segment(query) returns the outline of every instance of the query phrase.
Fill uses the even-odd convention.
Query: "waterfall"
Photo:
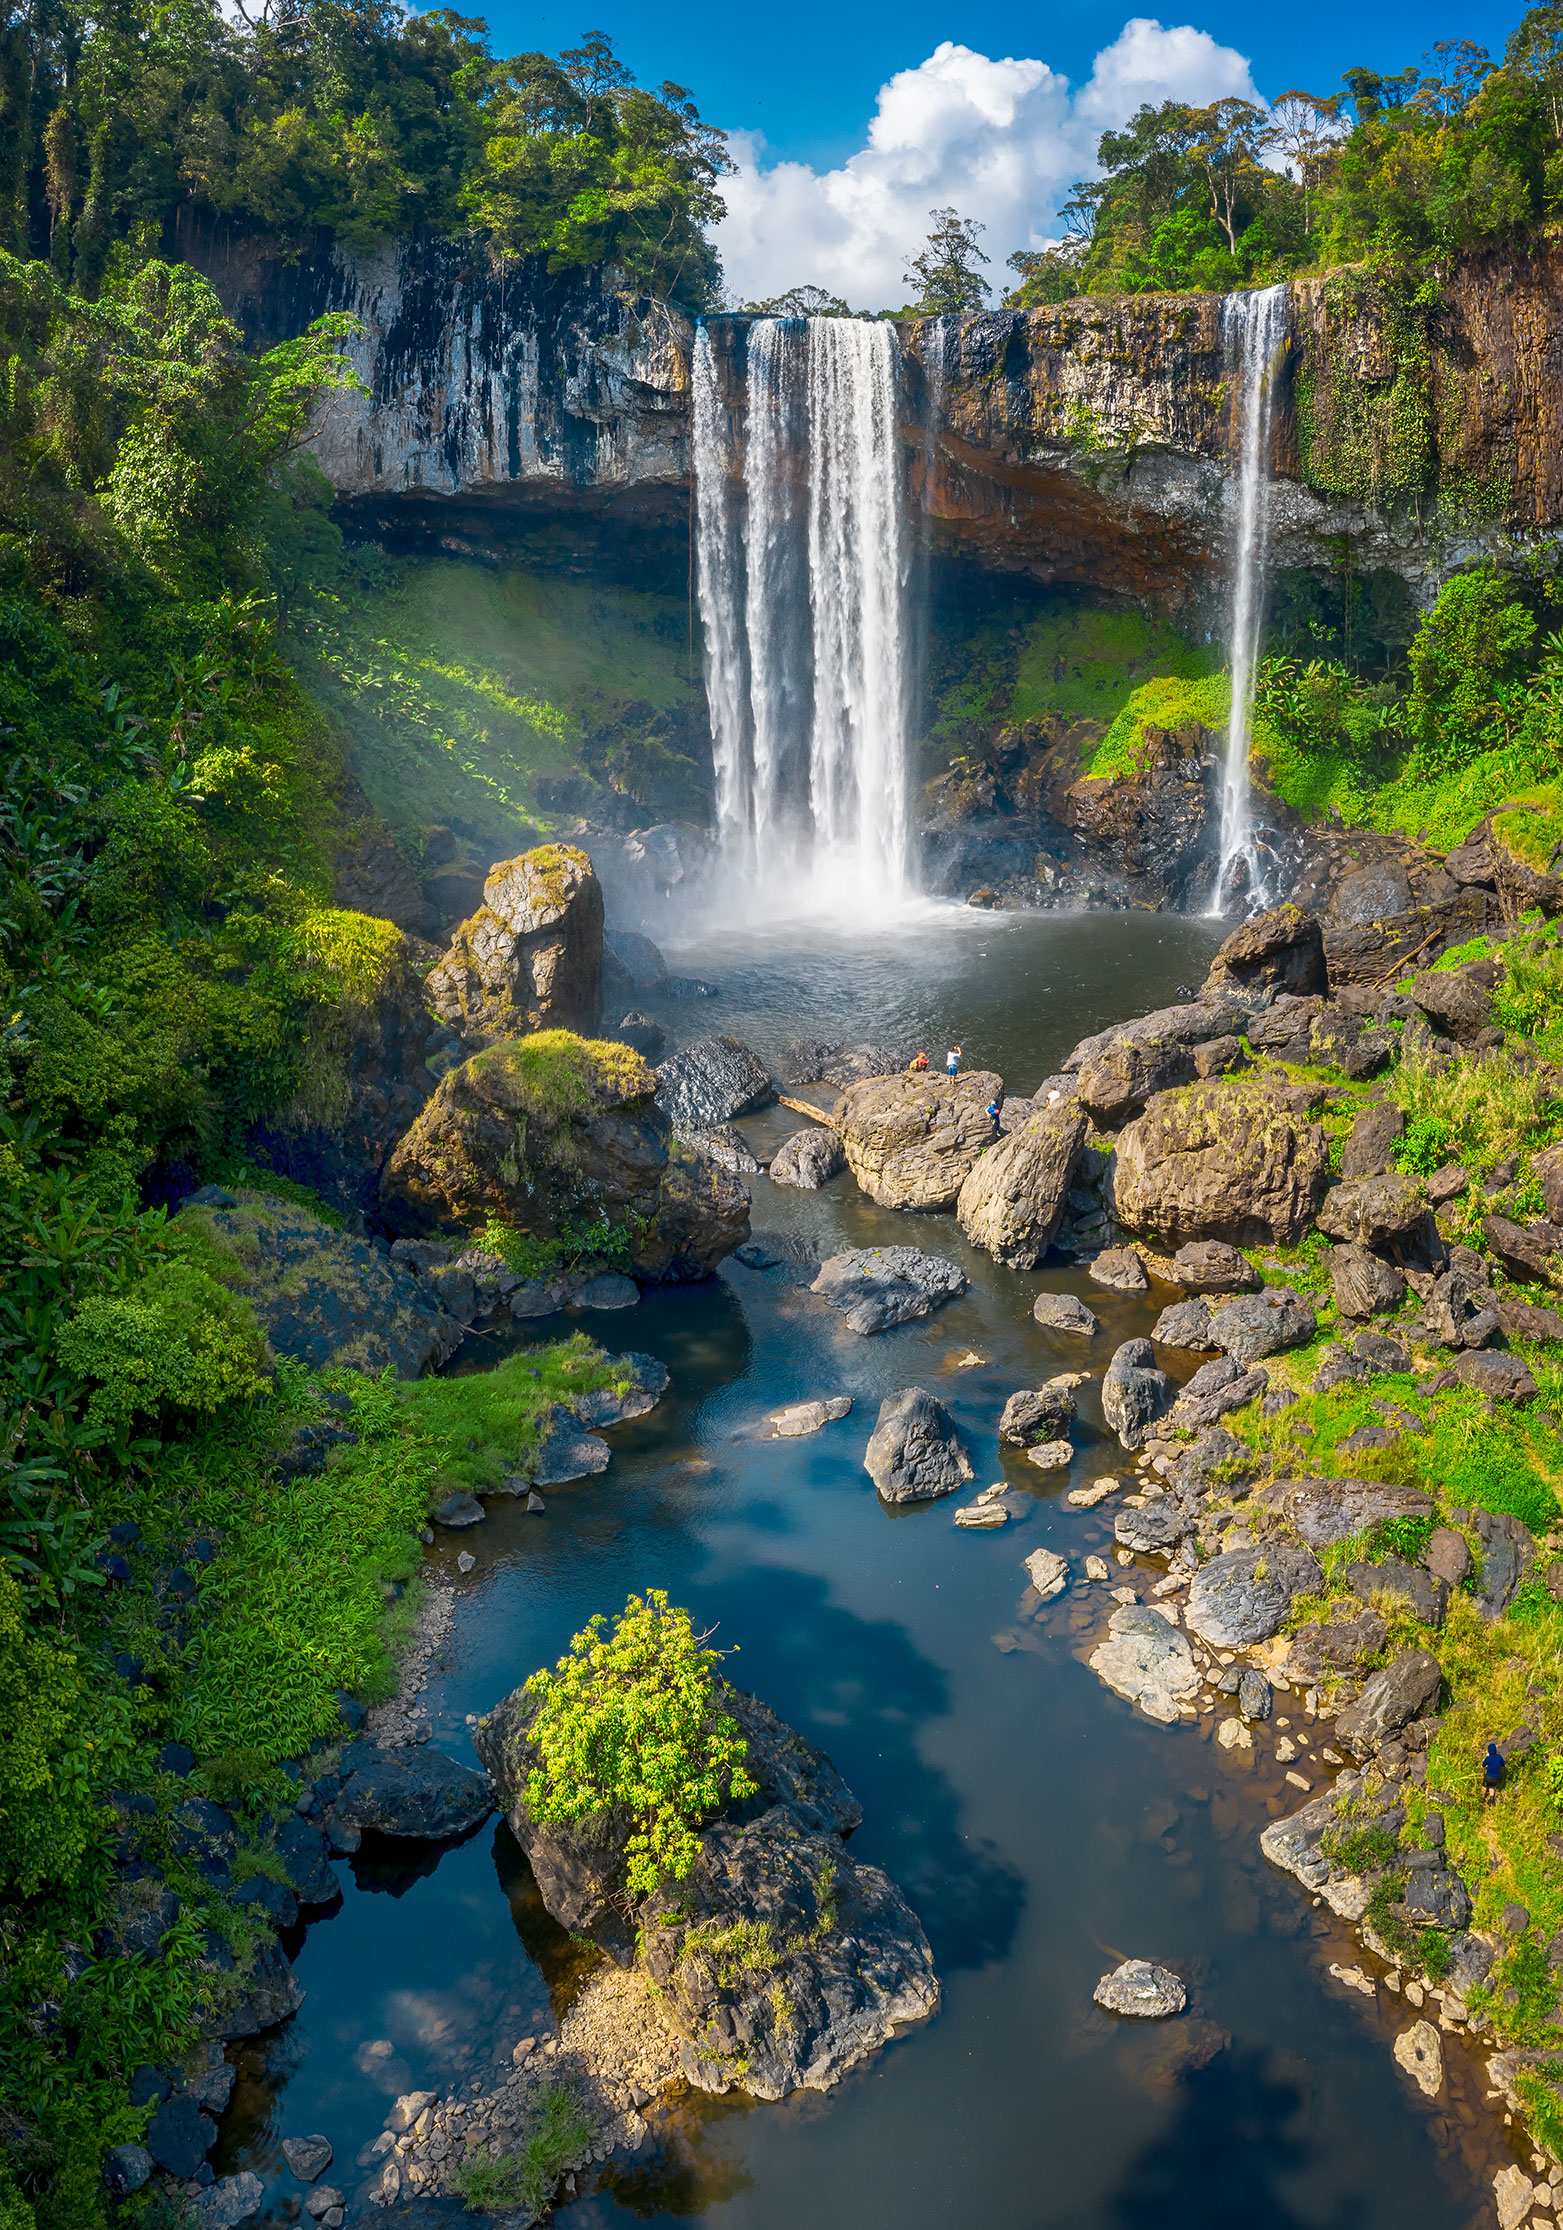
[[[1275,363],[1287,332],[1287,292],[1283,285],[1226,296],[1222,309],[1224,354],[1234,394],[1238,456],[1228,643],[1231,695],[1222,781],[1220,859],[1211,912],[1218,915],[1242,885],[1251,904],[1264,904],[1263,850],[1252,825],[1249,774],[1253,695],[1262,627],[1268,526],[1269,452]]]
[[[892,327],[862,319],[759,320],[746,331],[741,392],[725,400],[713,334],[702,325],[694,355],[694,455],[697,576],[716,776],[719,840],[728,864],[787,903],[879,908],[906,895],[911,879],[906,523],[898,429],[899,352]],[[745,421],[741,439],[731,428],[740,407]]]

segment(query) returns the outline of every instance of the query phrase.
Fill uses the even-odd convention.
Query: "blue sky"
[[[1047,13],[990,0],[953,9],[930,0],[872,9],[831,0],[795,0],[789,9],[694,0],[673,11],[615,0],[567,0],[568,12],[505,7],[486,10],[497,49],[561,49],[590,27],[608,31],[626,63],[647,83],[670,77],[689,87],[705,117],[732,132],[741,173],[726,186],[729,217],[717,234],[735,303],[812,280],[869,309],[903,300],[901,265],[922,239],[930,208],[951,203],[983,224],[997,284],[1008,253],[1058,233],[1053,213],[1072,179],[1088,172],[1101,129],[1123,122],[1142,99],[1209,100],[1228,93],[1273,97],[1292,85],[1327,94],[1356,62],[1391,71],[1417,60],[1436,38],[1472,37],[1499,55],[1519,8],[1328,4],[1259,8],[1222,4],[1141,16],[1091,0],[1067,0]]]

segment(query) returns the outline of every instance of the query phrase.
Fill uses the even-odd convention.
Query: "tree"
[[[1343,136],[1340,115],[1345,99],[1344,93],[1321,98],[1295,88],[1283,92],[1271,106],[1271,144],[1287,157],[1303,193],[1303,221],[1305,234],[1310,230],[1311,198],[1329,153]]]
[[[1005,308],[1028,308],[1071,299],[1083,291],[1083,275],[1091,244],[1090,235],[1077,232],[1037,249],[1017,251],[1007,259],[1008,267],[1019,275],[1019,284],[1004,297]]]
[[[1505,56],[1507,68],[1542,91],[1547,99],[1554,136],[1563,134],[1563,0],[1546,0],[1546,4],[1530,9],[1510,36]]]
[[[1265,112],[1251,102],[1228,96],[1205,108],[1189,110],[1189,157],[1203,176],[1209,193],[1211,214],[1224,232],[1230,252],[1237,254],[1237,202],[1272,134]]]
[[[918,299],[910,306],[919,315],[963,314],[983,310],[991,287],[975,267],[990,260],[978,245],[978,235],[987,228],[979,222],[961,217],[953,207],[930,211],[934,222],[921,255],[907,262],[904,275],[918,288]]]
[[[853,314],[845,300],[816,285],[802,284],[791,288],[776,297],[745,305],[745,314],[786,319],[817,317],[845,317]]]
[[[627,1889],[635,1897],[649,1894],[663,1878],[686,1879],[700,1850],[696,1827],[727,1798],[755,1794],[757,1785],[742,1767],[747,1747],[733,1718],[713,1708],[713,1674],[722,1654],[706,1646],[708,1636],[694,1633],[688,1611],[670,1607],[665,1591],[649,1590],[644,1598],[632,1595],[609,1633],[603,1613],[590,1620],[552,1671],[541,1669],[525,1685],[540,1702],[527,1734],[536,1762],[527,1782],[526,1807],[538,1822],[575,1822],[622,1807],[633,1823],[627,1844]]]
[[[1537,623],[1530,611],[1511,596],[1508,585],[1493,568],[1486,566],[1452,577],[1420,621],[1408,655],[1412,685],[1407,707],[1421,767],[1433,773],[1458,769],[1491,744],[1490,726],[1496,709],[1498,689],[1517,678],[1530,663]]]
[[[1440,40],[1423,56],[1423,61],[1430,66],[1429,73],[1421,78],[1412,105],[1423,113],[1449,117],[1462,113],[1494,66],[1487,49],[1468,40]]]

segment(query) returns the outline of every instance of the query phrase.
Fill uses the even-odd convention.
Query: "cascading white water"
[[[892,328],[869,320],[759,320],[747,332],[744,434],[741,453],[730,429],[711,334],[702,327],[693,359],[697,564],[722,850],[729,863],[790,906],[881,908],[906,896],[911,881],[908,728],[907,548],[897,424],[898,354]]]
[[[1284,285],[1227,296],[1222,309],[1223,341],[1229,377],[1235,384],[1238,451],[1228,648],[1231,694],[1222,783],[1220,859],[1211,912],[1218,915],[1241,889],[1254,906],[1265,902],[1264,854],[1252,824],[1249,771],[1253,694],[1262,627],[1268,526],[1269,454],[1274,365],[1286,335],[1287,295]]]

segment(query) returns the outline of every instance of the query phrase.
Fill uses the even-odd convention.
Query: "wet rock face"
[[[951,1079],[939,1073],[876,1078],[848,1088],[835,1105],[834,1115],[850,1170],[861,1188],[880,1206],[934,1213],[952,1207],[979,1156],[1000,1136],[997,1121],[987,1110],[1002,1100],[1004,1082],[996,1073],[976,1071]]]
[[[1294,1094],[1236,1077],[1158,1095],[1119,1136],[1114,1175],[1115,1208],[1121,1223],[1166,1247],[1177,1247],[1190,1240],[1217,1238],[1232,1244],[1295,1244],[1310,1226],[1329,1178],[1328,1144],[1320,1127],[1305,1120]]]
[[[1217,807],[1217,738],[1199,723],[1174,731],[1149,726],[1144,730],[1147,764],[1130,778],[1080,778],[1069,787],[1062,800],[1061,819],[1112,872],[1127,878],[1138,895],[1181,909],[1212,881],[1219,852],[1219,811]]]
[[[1041,1262],[1056,1231],[1079,1162],[1088,1125],[1085,1114],[1069,1103],[1039,1113],[980,1154],[961,1186],[956,1203],[957,1217],[968,1238],[1010,1268],[1032,1269]]]
[[[588,855],[572,846],[548,844],[496,865],[485,880],[482,906],[458,928],[445,955],[425,979],[424,994],[429,1008],[469,1046],[487,1045],[547,1028],[589,1030],[595,1026],[601,1002],[604,901]]]

